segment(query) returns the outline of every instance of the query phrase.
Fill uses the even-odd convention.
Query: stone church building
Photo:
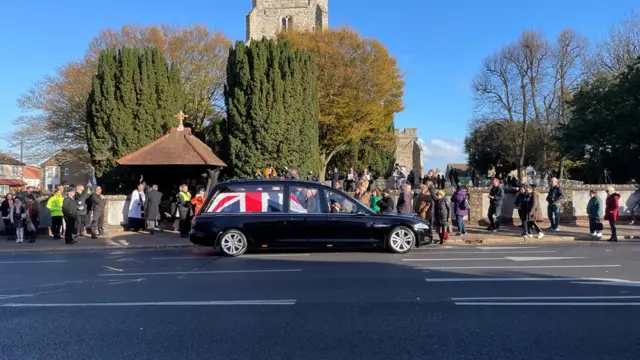
[[[328,0],[253,0],[253,6],[246,19],[246,40],[259,40],[264,37],[271,38],[275,37],[278,32],[288,30],[311,31],[320,30],[328,28]]]
[[[273,38],[281,31],[293,30],[304,31],[313,31],[327,29],[329,25],[328,18],[328,0],[253,0],[251,10],[246,18],[246,41],[259,40],[264,37]],[[423,174],[423,150],[418,142],[417,129],[413,128],[408,128],[401,130],[396,130],[396,162],[409,170],[413,169],[419,177]]]

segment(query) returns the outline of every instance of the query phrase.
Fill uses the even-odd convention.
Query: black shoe
[[[619,240],[616,238],[611,238],[606,241],[612,242],[616,242]]]
[[[66,244],[74,244],[78,242],[75,240],[71,240],[73,241],[65,241]]]
[[[91,239],[95,239],[94,240],[99,238],[95,235],[93,235],[92,234]]]

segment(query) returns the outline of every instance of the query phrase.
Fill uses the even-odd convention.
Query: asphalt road
[[[376,252],[320,253],[280,253],[252,254],[236,259],[218,257],[206,250],[183,250],[0,254],[0,359],[306,359],[386,359],[598,359],[640,359],[640,244],[588,244],[475,247],[427,247],[402,256]]]

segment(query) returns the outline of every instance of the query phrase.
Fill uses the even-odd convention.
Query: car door
[[[317,237],[324,237],[321,233],[326,231],[327,219],[327,215],[322,203],[321,198],[322,194],[319,187],[311,185],[294,185],[292,184],[288,186],[287,196],[287,216],[282,231],[284,232],[282,241],[295,245],[302,245]]]
[[[354,200],[342,193],[337,191],[325,189],[325,198],[328,208],[328,222],[326,230],[328,233],[328,241],[350,243],[360,243],[371,242],[373,239],[373,221],[371,215],[367,212]]]

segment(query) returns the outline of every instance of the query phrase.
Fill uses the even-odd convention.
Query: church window
[[[282,23],[281,25],[282,31],[287,31],[293,29],[293,18],[290,16],[282,18],[281,23]]]
[[[286,31],[287,29],[287,18],[282,18],[282,31]]]

